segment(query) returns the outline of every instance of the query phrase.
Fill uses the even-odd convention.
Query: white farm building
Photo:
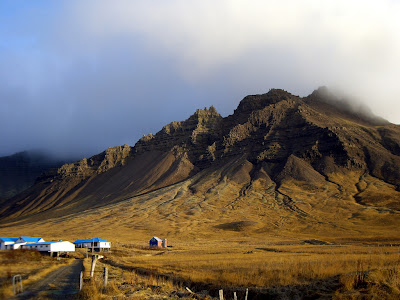
[[[67,241],[63,241],[59,240],[61,241],[40,242],[36,243],[32,243],[21,246],[22,249],[35,250],[42,252],[47,252],[51,253],[56,252],[73,252],[75,251],[75,247],[73,243]]]
[[[17,237],[0,237],[0,250],[2,250],[11,249],[12,245],[14,245],[18,239]]]
[[[0,250],[11,250],[20,249],[23,245],[41,242],[45,241],[40,237],[21,236],[17,238],[11,237],[0,237]]]
[[[109,251],[111,247],[111,242],[100,238],[90,238],[92,239],[88,239],[76,240],[74,243],[76,248],[86,248],[93,252],[96,251],[96,252],[103,251]]]

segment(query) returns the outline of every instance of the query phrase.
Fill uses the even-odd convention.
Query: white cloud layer
[[[395,104],[400,95],[400,87],[397,83],[400,72],[400,3],[396,1],[360,1],[330,0],[326,1],[312,0],[298,1],[294,0],[274,1],[255,0],[251,1],[230,0],[216,1],[207,0],[197,1],[132,1],[126,0],[117,3],[108,1],[88,1],[84,7],[78,2],[75,17],[80,27],[88,30],[83,33],[101,43],[107,43],[116,36],[121,35],[141,40],[152,54],[174,61],[185,79],[197,82],[209,77],[214,77],[215,72],[223,72],[224,68],[233,66],[239,75],[243,69],[254,74],[246,74],[249,82],[262,76],[266,85],[276,73],[286,88],[303,92],[313,90],[319,83],[334,86],[369,102],[375,111],[399,123],[400,117],[393,109],[389,110],[382,107],[382,101]],[[283,82],[286,73],[295,73],[288,76],[288,82]],[[244,80],[238,75],[238,81]]]
[[[239,0],[199,1],[172,0],[168,1],[95,0],[81,1],[75,0],[46,9],[21,10],[2,25],[14,27],[12,31],[2,32],[6,38],[0,45],[0,62],[8,67],[0,70],[0,95],[4,108],[0,115],[5,126],[14,125],[15,130],[0,131],[1,138],[6,136],[22,147],[36,146],[34,141],[49,145],[48,138],[65,148],[69,145],[79,145],[88,151],[97,151],[101,147],[126,142],[132,145],[141,134],[158,130],[164,124],[175,119],[184,119],[196,108],[214,104],[224,114],[231,113],[244,95],[265,92],[270,88],[283,88],[295,94],[308,95],[321,84],[342,90],[369,105],[375,113],[400,124],[400,86],[397,82],[400,75],[400,5],[398,1],[318,0],[243,1]],[[19,125],[24,117],[36,125],[28,130]],[[4,114],[8,111],[19,110],[11,121]],[[30,130],[38,133],[39,139],[33,133],[18,143],[25,132]],[[56,138],[61,132],[68,144]],[[54,123],[53,130],[46,130],[49,123]],[[32,112],[41,117],[39,121],[33,117]],[[56,111],[63,112],[55,119]],[[101,137],[105,139],[102,143],[98,142]]]

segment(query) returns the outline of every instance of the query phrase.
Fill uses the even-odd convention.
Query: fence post
[[[108,282],[108,268],[106,267],[104,267],[104,287],[106,287]]]
[[[249,299],[248,298],[248,288],[246,288],[245,300]]]
[[[14,295],[16,295],[23,292],[22,279],[21,275],[17,274],[19,275],[14,275],[12,280],[13,286],[13,291]]]
[[[220,289],[219,292],[219,296],[220,300],[224,300],[223,293],[223,289]]]
[[[90,277],[92,278],[94,274],[95,267],[97,260],[97,255],[93,255],[92,257],[92,261],[91,268]]]
[[[234,294],[234,300],[237,300],[237,295],[235,291]]]
[[[83,285],[83,271],[81,271],[80,274],[79,289],[81,292]]]

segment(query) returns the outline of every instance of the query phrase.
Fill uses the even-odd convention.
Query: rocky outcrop
[[[105,172],[117,166],[122,166],[126,164],[127,160],[131,154],[132,147],[126,145],[121,146],[111,147],[103,152],[88,159],[84,158],[77,162],[63,165],[57,172],[58,178],[61,179],[68,177],[72,177],[85,178],[91,176],[95,174],[100,174]]]
[[[135,153],[138,154],[148,151],[169,151],[177,146],[183,151],[187,153],[189,159],[200,168],[214,159],[215,145],[215,141],[219,139],[222,125],[223,119],[213,106],[209,108],[199,109],[191,116],[187,120],[179,122],[175,121],[163,127],[162,130],[155,135],[150,134],[141,138],[136,144],[134,148]]]

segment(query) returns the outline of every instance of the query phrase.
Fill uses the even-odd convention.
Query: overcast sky
[[[143,134],[154,133],[173,120],[185,120],[198,108],[214,105],[223,116],[231,114],[243,97],[249,94],[265,93],[271,88],[282,88],[296,95],[305,96],[322,85],[342,90],[367,104],[374,113],[396,124],[400,123],[400,1],[392,0],[302,0],[217,0],[150,0],[142,1],[128,0],[108,1],[98,0],[38,1],[0,0],[0,156],[24,150],[44,147],[61,155],[71,154],[86,156],[100,152],[108,147],[123,144],[133,145]]]

